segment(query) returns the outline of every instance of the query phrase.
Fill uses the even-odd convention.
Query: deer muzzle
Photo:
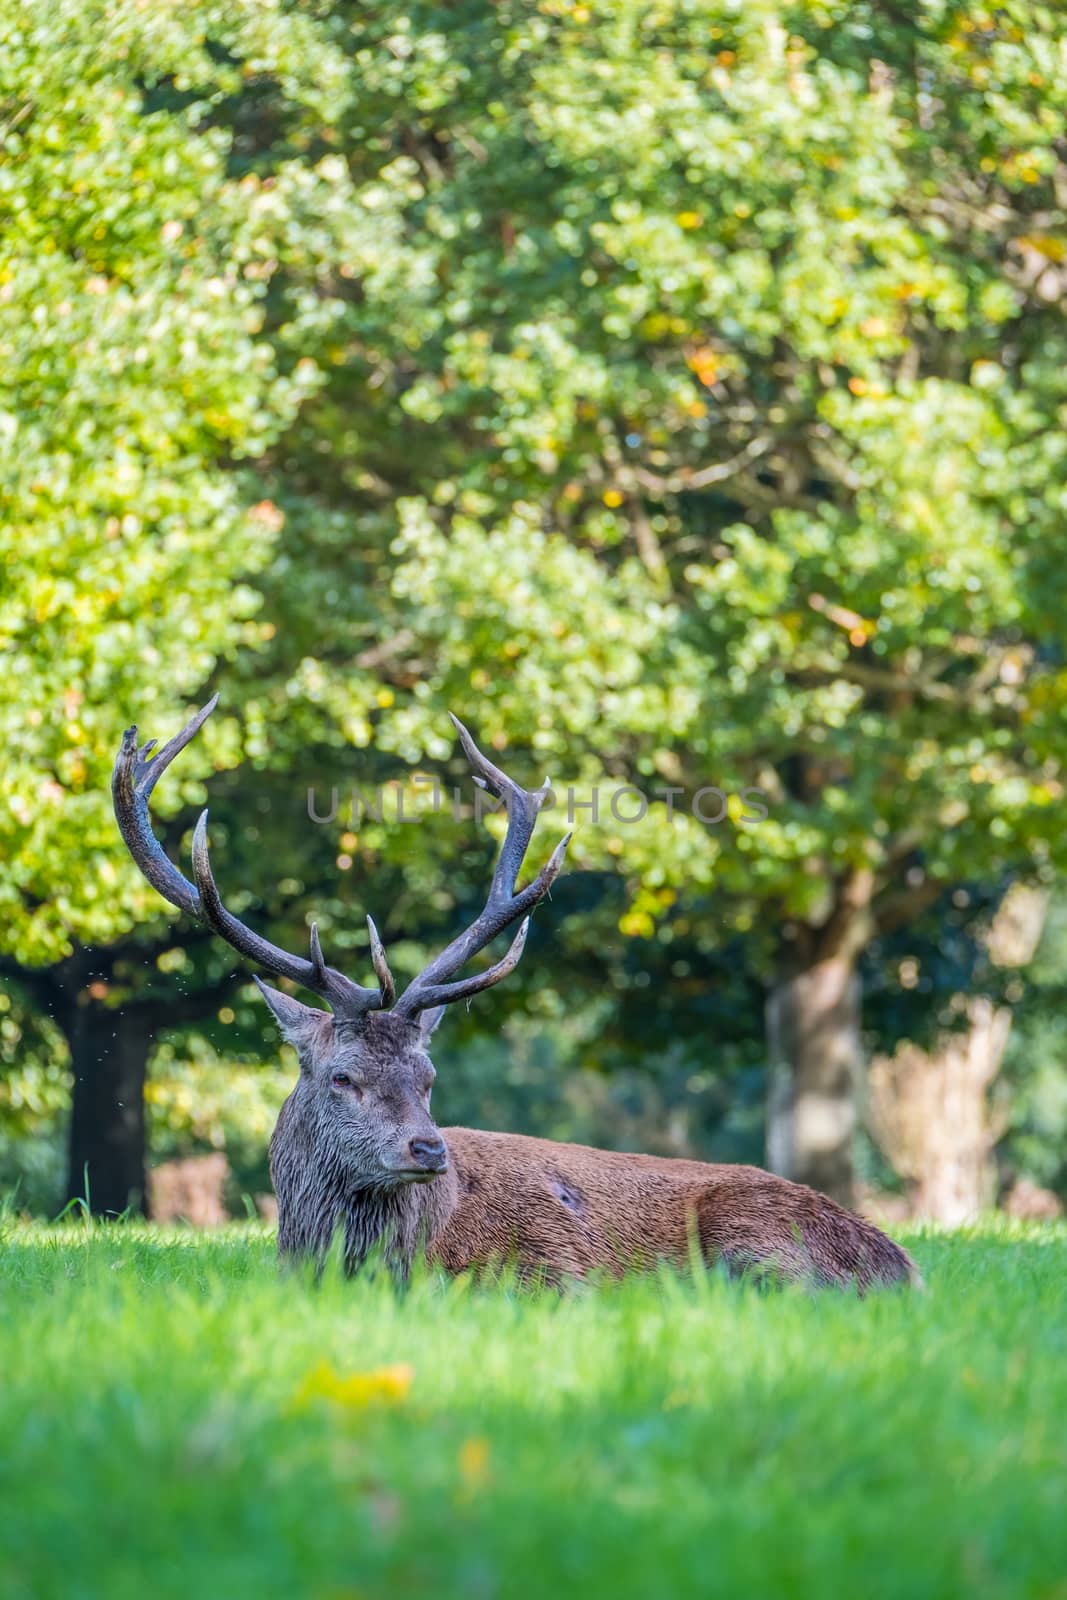
[[[408,1170],[413,1178],[430,1178],[447,1170],[448,1162],[448,1153],[446,1144],[439,1135],[427,1137],[417,1137],[410,1140],[408,1146],[408,1153],[411,1164]]]

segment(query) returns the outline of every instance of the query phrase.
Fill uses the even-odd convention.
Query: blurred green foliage
[[[0,8],[0,540],[8,574],[1,600],[0,950],[30,966],[125,940],[101,1002],[215,984],[230,960],[172,932],[117,843],[105,789],[121,727],[134,716],[164,738],[210,679],[224,686],[224,708],[158,792],[177,849],[210,769],[246,768],[211,785],[218,870],[236,911],[296,946],[314,912],[335,962],[366,964],[361,910],[372,909],[404,974],[479,901],[489,854],[483,832],[444,813],[414,828],[360,819],[313,827],[304,794],[410,783],[420,763],[459,782],[444,707],[454,707],[518,771],[566,786],[678,791],[631,825],[586,811],[572,850],[581,888],[561,886],[511,998],[484,1002],[442,1039],[442,1098],[468,1117],[625,1139],[625,1086],[654,1097],[639,1140],[677,1115],[699,1149],[738,1126],[736,1149],[755,1154],[747,1088],[760,1064],[760,990],[865,887],[863,940],[908,934],[947,887],[1052,873],[1064,858],[1064,532],[1067,395],[1067,23],[1055,7],[928,0],[904,12],[871,3],[701,0],[228,5],[49,0],[30,11],[4,0]],[[223,1092],[219,1061],[271,1058],[270,1032],[244,992],[160,1051],[151,1099],[158,1149],[237,1141],[275,1100],[275,1073]],[[703,785],[763,791],[770,816],[705,826],[688,803]]]

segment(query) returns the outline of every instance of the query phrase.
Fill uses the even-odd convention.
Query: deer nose
[[[426,1171],[443,1171],[447,1165],[447,1148],[443,1139],[438,1136],[412,1138],[409,1143],[409,1151],[416,1166]]]

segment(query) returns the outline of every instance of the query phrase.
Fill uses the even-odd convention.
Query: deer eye
[[[354,1082],[350,1075],[344,1072],[335,1072],[332,1076],[331,1080],[333,1087],[341,1089],[348,1089],[354,1091],[357,1099],[362,1098],[362,1091]]]

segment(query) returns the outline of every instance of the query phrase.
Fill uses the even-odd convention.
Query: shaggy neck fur
[[[271,1142],[271,1171],[279,1209],[278,1249],[286,1256],[309,1256],[321,1261],[329,1250],[338,1227],[343,1227],[345,1270],[355,1272],[372,1251],[380,1250],[391,1268],[406,1276],[417,1254],[443,1229],[456,1204],[456,1179],[451,1170],[427,1183],[398,1183],[387,1186],[371,1186],[357,1179],[343,1154],[316,1133],[296,1091],[284,1105]]]

